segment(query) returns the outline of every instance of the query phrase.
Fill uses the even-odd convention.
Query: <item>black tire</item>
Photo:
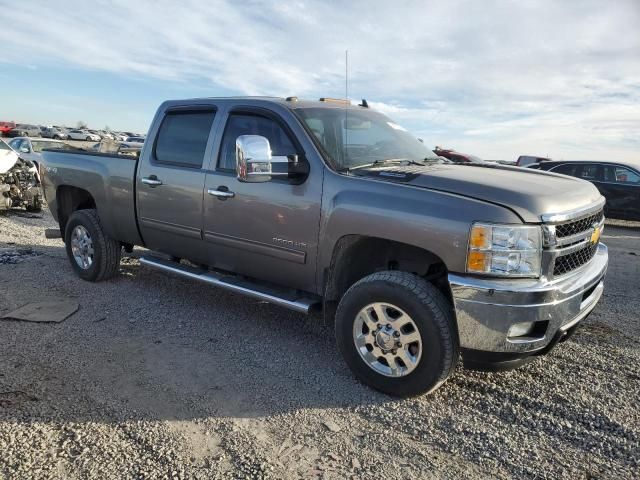
[[[91,141],[91,137],[89,137],[87,136],[85,140],[88,142]]]
[[[89,281],[96,282],[109,279],[117,274],[121,256],[121,247],[120,243],[110,237],[104,232],[97,214],[96,210],[92,209],[74,211],[68,221],[65,230],[65,244],[68,257],[72,266],[80,278]],[[93,246],[93,259],[92,263],[88,268],[84,269],[76,262],[72,252],[72,235],[74,228],[79,225],[83,226],[89,232]]]
[[[410,273],[397,271],[386,271],[372,274],[355,283],[345,294],[339,304],[336,314],[335,332],[338,347],[350,368],[362,382],[378,390],[391,395],[403,397],[428,393],[438,388],[450,375],[455,369],[459,358],[459,344],[454,316],[451,306],[442,293],[424,279]],[[420,360],[414,370],[404,376],[398,377],[389,377],[377,372],[364,361],[354,344],[353,331],[357,314],[366,306],[375,302],[384,302],[397,306],[409,315],[415,324],[422,338],[422,352]]]

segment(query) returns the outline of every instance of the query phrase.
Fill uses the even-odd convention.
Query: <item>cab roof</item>
[[[285,97],[255,96],[233,96],[229,97],[211,97],[197,98],[178,100],[172,100],[164,103],[175,104],[179,103],[183,104],[196,103],[203,100],[212,101],[249,101],[257,103],[269,103],[278,104],[286,108],[292,109],[305,108],[317,108],[344,109],[348,106],[351,109],[361,109],[365,110],[369,109],[365,100],[362,100],[363,104],[359,104],[347,103],[347,100],[324,97],[318,100],[299,99],[298,97]]]

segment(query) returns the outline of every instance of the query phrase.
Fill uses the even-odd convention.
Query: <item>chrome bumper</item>
[[[457,321],[461,349],[491,352],[531,354],[544,349],[560,333],[565,332],[586,317],[595,307],[603,292],[603,284],[608,262],[608,250],[604,244],[600,244],[594,258],[587,264],[564,277],[550,281],[542,279],[491,279],[449,274],[449,279]],[[509,336],[510,328],[515,324],[529,322],[535,325],[531,333],[523,336]]]

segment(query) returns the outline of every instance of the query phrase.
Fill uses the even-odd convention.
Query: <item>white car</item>
[[[9,171],[16,163],[18,161],[19,155],[6,143],[0,138],[0,174],[3,174]]]
[[[101,139],[101,137],[86,130],[79,130],[71,130],[68,132],[69,139],[76,140],[92,141],[99,142]]]

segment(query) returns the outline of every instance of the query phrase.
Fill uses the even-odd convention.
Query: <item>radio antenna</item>
[[[348,84],[348,48],[345,52],[345,126],[344,124],[345,137],[343,143],[343,161],[346,167],[346,155],[348,143],[348,109],[349,105]]]
[[[348,50],[345,50],[345,99],[348,100]]]

